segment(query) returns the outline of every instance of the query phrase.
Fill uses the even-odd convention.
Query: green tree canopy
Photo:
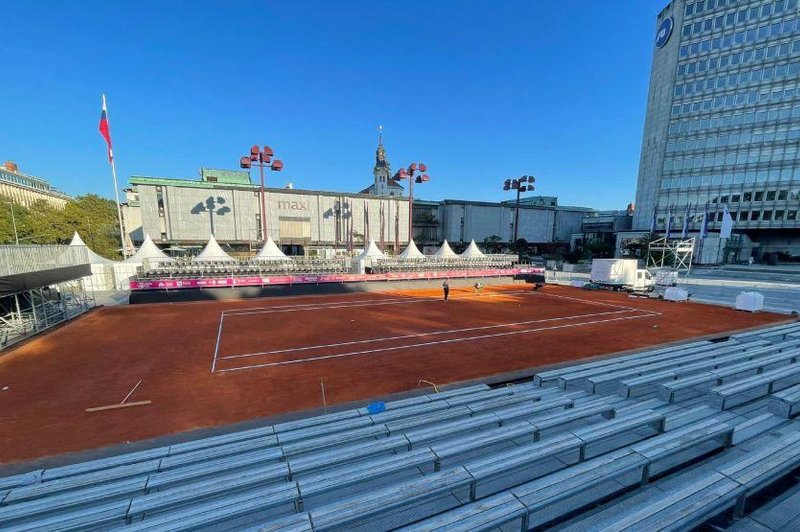
[[[73,233],[77,231],[89,247],[98,254],[111,259],[122,259],[116,207],[113,201],[93,194],[86,194],[68,202],[63,209],[55,207],[43,200],[37,201],[29,207],[13,202],[13,207],[20,244],[66,244],[71,240]],[[0,197],[3,202],[0,206],[0,244],[14,244],[15,240],[11,208],[8,202],[12,202],[9,198]]]

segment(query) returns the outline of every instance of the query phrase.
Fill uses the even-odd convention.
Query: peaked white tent
[[[92,251],[84,242],[76,230],[69,245],[72,246],[83,246],[87,248],[88,255],[90,264],[94,265],[95,264],[105,265],[110,264],[114,264],[114,261],[101,256]]]
[[[290,260],[280,249],[273,240],[271,236],[269,236],[267,241],[259,252],[254,258],[255,260],[274,261],[283,261]]]
[[[113,261],[105,258],[95,253],[87,246],[87,250],[92,274],[83,278],[85,289],[91,291],[124,290],[128,290],[131,277],[136,276],[136,269],[141,263],[125,261]],[[85,244],[76,231],[69,246],[85,246]]]
[[[144,260],[159,262],[169,261],[173,260],[156,246],[148,234],[146,234],[143,242],[135,254],[124,261],[125,263],[132,264],[142,264]]]
[[[432,257],[439,258],[444,258],[457,257],[458,255],[454,253],[446,239],[445,239],[441,247],[436,252]]]
[[[375,241],[371,239],[368,245],[362,253],[355,257],[356,260],[379,258],[384,258],[385,256],[376,245]]]
[[[425,255],[418,249],[415,243],[412,239],[407,246],[403,252],[398,255],[398,258],[403,259],[424,259]]]
[[[476,258],[486,256],[480,250],[473,239],[467,248],[464,252],[460,254],[461,257],[468,258]]]
[[[213,235],[211,235],[208,242],[203,250],[200,254],[193,258],[193,261],[198,262],[235,262],[236,260],[225,252],[219,245]]]

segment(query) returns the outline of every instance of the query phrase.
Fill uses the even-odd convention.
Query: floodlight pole
[[[427,166],[423,163],[411,163],[407,169],[402,168],[395,174],[394,179],[399,180],[409,179],[409,197],[408,202],[409,206],[408,221],[408,242],[412,242],[413,218],[413,185],[415,182],[420,183],[426,182],[430,179],[428,175],[423,172],[427,172]]]
[[[266,203],[265,180],[264,170],[265,166],[274,171],[280,171],[284,168],[282,161],[278,159],[273,159],[274,153],[272,149],[268,146],[264,146],[263,150],[257,145],[253,145],[250,150],[250,155],[241,157],[240,160],[240,167],[249,170],[254,162],[259,166],[260,182],[259,194],[260,198],[261,224],[261,232],[262,242],[267,240]]]
[[[515,212],[513,238],[513,245],[515,246],[518,239],[518,230],[519,214],[521,193],[527,191],[533,191],[535,179],[534,177],[526,175],[516,179],[506,179],[503,185],[503,190],[507,191],[513,189],[516,191]]]
[[[408,241],[407,245],[409,245],[412,240],[413,213],[413,188],[414,180],[410,171],[409,174],[409,198],[408,205],[409,203],[408,224]]]
[[[262,241],[266,242],[267,238],[266,208],[265,188],[264,167],[264,163],[261,157],[259,157],[260,183],[260,193],[261,215],[261,227]]]
[[[516,189],[516,201],[515,210],[514,233],[514,238],[513,242],[515,247],[518,239],[518,223],[519,219],[520,199],[521,193],[519,185]]]

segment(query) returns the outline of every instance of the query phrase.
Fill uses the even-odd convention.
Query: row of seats
[[[324,259],[288,258],[284,260],[252,260],[233,263],[229,262],[211,262],[207,263],[193,262],[165,262],[156,264],[149,268],[143,268],[139,275],[140,279],[167,278],[196,278],[230,276],[291,275],[302,274],[344,273],[350,271],[350,260],[345,258],[333,259]]]
[[[411,272],[437,270],[478,269],[507,269],[512,268],[517,260],[516,256],[501,255],[496,257],[492,256],[469,258],[456,257],[452,258],[441,258],[429,257],[422,259],[406,259],[388,258],[375,260],[371,266],[374,273]]]

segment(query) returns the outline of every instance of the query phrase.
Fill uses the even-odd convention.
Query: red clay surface
[[[367,399],[416,388],[420,379],[445,384],[715,333],[720,333],[786,320],[787,316],[765,313],[751,314],[694,303],[677,304],[629,297],[621,294],[549,286],[535,294],[523,285],[487,289],[478,298],[466,289],[454,289],[447,304],[435,290],[277,298],[102,308],[23,345],[0,359],[0,395],[0,462],[10,462],[92,448],[321,406],[320,378],[324,378],[328,404]],[[84,408],[120,402],[140,379],[144,380],[129,401],[152,400],[151,406],[85,414]]]

